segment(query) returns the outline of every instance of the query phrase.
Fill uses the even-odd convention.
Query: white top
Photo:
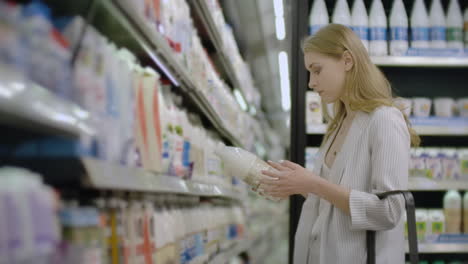
[[[399,110],[393,107],[381,107],[371,113],[358,112],[351,126],[342,148],[328,172],[328,180],[333,183],[343,185],[350,189],[350,205],[351,216],[314,195],[310,193],[303,206],[301,216],[295,238],[294,259],[294,264],[325,264],[336,263],[359,264],[366,263],[367,256],[366,239],[366,230],[376,230],[376,263],[385,264],[404,263],[404,250],[405,246],[403,229],[404,199],[399,196],[392,196],[382,201],[374,194],[392,190],[406,190],[408,182],[410,139],[407,127],[402,114]],[[327,171],[324,165],[324,153],[329,147],[332,137],[320,147],[313,171],[318,175]]]

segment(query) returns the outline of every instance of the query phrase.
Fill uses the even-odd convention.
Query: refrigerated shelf
[[[468,126],[445,126],[447,127],[439,126],[427,126],[418,125],[412,127],[419,135],[428,136],[468,136]],[[307,134],[312,135],[321,135],[325,134],[326,130],[326,125],[314,125],[313,126],[309,125],[307,127]]]
[[[437,191],[452,190],[450,189],[457,190],[468,190],[468,181],[462,181],[464,180],[456,181],[446,181],[448,180],[438,181],[427,178],[421,177],[409,177],[408,186],[410,190],[415,191]]]
[[[242,86],[241,85],[237,75],[236,74],[233,66],[231,61],[223,48],[224,48],[222,36],[218,28],[215,24],[212,13],[208,7],[208,1],[200,0],[195,0],[190,2],[201,19],[203,24],[207,30],[209,36],[216,50],[219,55],[222,65],[228,76],[235,88],[238,88],[243,94]],[[245,97],[243,93],[244,98]]]
[[[81,158],[82,162],[85,168],[87,180],[85,181],[93,188],[107,190],[117,190],[156,193],[167,193],[206,197],[217,197],[241,201],[243,200],[242,194],[232,189],[212,184],[208,184],[185,180],[177,177],[163,175],[145,171],[139,168],[131,168],[102,161],[91,158]]]
[[[427,243],[421,243],[419,244],[418,245],[418,252],[424,254],[452,254],[457,253],[462,254],[468,252],[468,244],[444,243],[446,244],[439,243],[435,243],[431,244]],[[406,253],[410,252],[409,251],[407,245],[406,247]]]
[[[242,143],[225,127],[221,118],[216,112],[205,97],[196,87],[187,71],[175,57],[174,53],[167,42],[162,35],[148,25],[143,18],[137,15],[133,7],[129,5],[128,1],[121,0],[115,1],[108,1],[100,1],[106,10],[121,23],[138,42],[149,56],[171,80],[176,86],[180,86],[208,119],[223,137],[236,146],[242,147]]]
[[[468,67],[468,57],[455,58],[457,57],[427,57],[405,56],[383,56],[381,57],[371,57],[372,62],[378,66],[393,67],[442,67],[453,68],[457,67],[459,68]]]
[[[47,89],[28,80],[19,72],[8,66],[4,65],[0,65],[0,122],[12,125],[19,127],[32,128],[36,131],[47,133],[51,133],[76,137],[83,135],[93,136],[95,132],[90,123],[91,118],[89,113],[78,106],[56,95]]]

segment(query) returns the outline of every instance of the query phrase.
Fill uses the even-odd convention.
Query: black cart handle
[[[384,199],[392,195],[402,194],[405,200],[405,204],[407,216],[408,236],[409,248],[410,264],[418,264],[419,258],[418,253],[417,234],[416,230],[415,209],[415,202],[413,196],[410,191],[402,191],[398,190],[396,191],[391,191],[383,193],[376,194],[379,199]],[[376,231],[368,230],[366,233],[366,239],[368,255],[367,256],[367,264],[376,264],[375,239]]]

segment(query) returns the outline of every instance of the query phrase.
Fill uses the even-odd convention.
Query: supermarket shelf
[[[417,191],[440,191],[453,189],[456,190],[468,190],[468,181],[437,181],[422,177],[409,177],[408,185],[410,190]]]
[[[40,174],[44,176],[44,182],[56,188],[73,191],[86,190],[109,191],[164,194],[175,194],[200,197],[221,198],[233,201],[242,202],[246,199],[246,193],[227,186],[184,180],[178,177],[154,173],[146,171],[140,168],[133,168],[88,157],[77,158],[71,157],[60,158],[52,157],[41,157],[19,158],[15,157],[10,159],[0,159],[0,166],[13,166],[25,168]]]
[[[32,128],[36,131],[46,132],[50,132],[62,135],[69,135],[77,137],[81,135],[87,135],[91,136],[95,133],[90,124],[90,117],[89,113],[72,103],[55,95],[55,94],[44,88],[27,80],[22,74],[8,66],[0,65],[0,122],[14,125],[19,127]]]
[[[243,93],[243,90],[239,80],[238,79],[231,61],[225,52],[223,48],[223,43],[222,36],[214,22],[212,15],[208,7],[208,1],[202,0],[195,0],[190,2],[201,19],[206,29],[213,44],[219,55],[222,64],[234,87],[239,89]]]
[[[172,50],[163,36],[153,29],[139,16],[135,12],[133,7],[129,5],[129,1],[120,0],[116,1],[100,1],[109,13],[119,21],[152,59],[171,80],[176,86],[180,86],[189,96],[193,102],[195,102],[202,112],[223,137],[232,143],[233,145],[243,147],[240,142],[230,131],[225,128],[221,119],[202,93],[197,89],[186,69],[182,66],[180,62],[176,60]]]
[[[413,127],[419,135],[423,135],[444,136],[461,136],[468,135],[468,126],[466,126],[454,127],[456,126],[450,127],[426,126],[413,126]]]
[[[457,67],[461,68],[464,67],[468,67],[468,58],[432,57],[415,57],[407,56],[409,57],[401,56],[387,56],[383,57],[371,57],[373,63],[379,66],[392,67],[453,67]]]
[[[413,127],[419,135],[434,136],[468,136],[468,126],[437,126],[419,125],[413,126]],[[312,135],[321,135],[325,134],[326,130],[326,125],[313,125],[315,126],[307,125],[307,134]]]
[[[82,160],[87,176],[87,182],[92,188],[103,189],[130,191],[180,194],[196,196],[225,198],[233,200],[243,200],[240,193],[230,189],[215,185],[183,180],[179,178],[163,175],[159,175],[136,168],[129,168],[105,162],[90,158],[83,158]]]
[[[422,243],[418,244],[418,252],[424,254],[451,254],[458,253],[463,254],[467,252],[468,252],[468,244],[445,243],[439,243],[427,244]],[[408,253],[409,252],[408,247],[406,244],[406,253]]]
[[[307,129],[307,134],[314,135],[321,135],[325,134],[327,128],[326,124],[318,124],[314,125],[307,125],[306,131]]]
[[[262,244],[261,240],[268,236],[271,232],[271,229],[276,228],[285,222],[282,220],[277,220],[267,225],[267,226],[260,234],[253,238],[247,238],[240,240],[236,241],[234,245],[228,250],[219,254],[212,259],[209,263],[218,264],[224,264],[231,259],[236,256],[237,256],[243,252],[246,252],[250,250],[255,246]]]
[[[234,246],[230,249],[215,256],[210,262],[210,263],[215,264],[224,264],[231,259],[239,255],[243,252],[247,251],[251,245],[251,242],[247,239],[241,239],[243,240],[236,241]]]

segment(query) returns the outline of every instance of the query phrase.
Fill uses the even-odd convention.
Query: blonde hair
[[[382,72],[372,63],[367,51],[358,36],[349,28],[345,26],[337,24],[331,24],[318,31],[315,35],[307,37],[303,42],[302,47],[303,53],[312,52],[316,52],[337,59],[341,59],[345,51],[348,51],[352,57],[354,62],[352,69],[346,75],[344,93],[343,97],[347,99],[351,110],[370,113],[380,106],[395,106],[399,109],[403,110],[401,106],[396,106],[392,94],[392,89],[390,84]],[[334,116],[331,117],[326,107],[323,108],[325,118],[329,124],[325,137],[326,140],[338,127],[346,112],[345,107],[343,102],[339,101],[334,104]],[[420,143],[420,138],[411,127],[407,116],[403,114],[408,127],[412,145],[417,147]]]

